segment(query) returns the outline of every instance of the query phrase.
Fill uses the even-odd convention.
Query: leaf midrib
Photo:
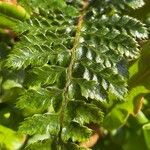
[[[60,125],[61,127],[59,135],[61,136],[62,129],[64,125],[64,112],[66,108],[67,104],[69,100],[68,95],[68,89],[72,81],[72,78],[73,68],[76,61],[76,51],[79,44],[80,37],[81,33],[82,26],[84,19],[85,12],[87,7],[88,7],[89,3],[88,0],[83,0],[83,7],[79,16],[78,23],[76,27],[76,33],[74,39],[74,43],[72,49],[70,49],[71,56],[71,60],[66,72],[66,83],[63,91],[62,98],[63,96],[62,106],[60,112]]]

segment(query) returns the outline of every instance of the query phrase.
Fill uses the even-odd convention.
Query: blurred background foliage
[[[133,62],[130,63],[129,74],[130,74],[129,87],[130,91],[126,98],[127,98],[127,102],[114,103],[115,98],[110,96],[113,99],[109,103],[101,104],[107,115],[104,120],[104,125],[105,129],[100,129],[103,130],[103,134],[93,149],[98,150],[150,150],[150,40],[140,41],[142,47],[141,50],[141,57]],[[17,133],[17,131],[19,124],[24,118],[25,114],[16,108],[15,106],[17,98],[22,88],[21,84],[23,80],[24,76],[24,71],[20,70],[16,72],[12,72],[3,68],[3,60],[11,50],[11,48],[14,44],[14,40],[4,32],[4,28],[0,28],[0,150],[16,150],[21,148],[25,141],[25,136]],[[150,0],[145,0],[146,5],[139,9],[135,11],[129,12],[130,15],[140,20],[146,24],[150,31]]]

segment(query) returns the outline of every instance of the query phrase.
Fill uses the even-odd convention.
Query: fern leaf
[[[116,77],[117,70],[115,74],[111,70],[113,65],[115,69],[117,64],[122,58],[123,60],[124,54],[128,58],[136,58],[139,52],[138,47],[139,46],[134,37],[143,38],[147,37],[147,32],[143,24],[134,19],[127,17],[112,16],[112,18],[105,17],[103,16],[101,17],[93,15],[97,18],[92,26],[93,22],[92,17],[83,27],[84,30],[79,34],[81,34],[79,46],[78,45],[77,50],[78,56],[74,75],[77,79],[79,77],[75,75],[80,71],[82,67],[84,69],[81,74],[84,78],[88,78],[93,81],[98,80],[99,82],[102,80],[104,81],[102,76],[102,72],[105,72],[106,68],[109,68],[111,76]],[[18,43],[14,49],[14,52],[10,56],[6,65],[17,69],[29,67],[29,65],[36,66],[42,66],[48,63],[52,65],[65,66],[65,67],[69,64],[71,57],[69,51],[73,45],[73,34],[75,31],[75,21],[69,16],[67,16],[66,12],[52,10],[51,18],[42,14],[39,16],[30,20],[26,30],[22,36],[21,42]],[[125,95],[127,90],[126,88],[121,88],[122,90],[117,91],[118,86],[110,81],[110,78],[107,78],[105,82],[109,85],[107,89],[116,94],[119,98],[123,98],[123,95]],[[107,99],[107,95],[104,88],[99,83],[90,88],[94,89],[98,89],[91,95],[94,95],[100,100],[103,99]],[[95,66],[101,66],[101,69],[95,72]],[[82,95],[90,98],[87,93],[83,95],[83,88],[81,88]],[[120,76],[122,83],[126,81],[126,79]],[[38,77],[35,76],[36,82],[39,82]],[[136,31],[132,28],[136,26]],[[62,33],[65,37],[63,40]],[[47,79],[42,79],[48,82]],[[101,45],[108,45],[107,47]],[[56,18],[52,17],[56,15]],[[128,26],[130,23],[131,27]],[[38,61],[35,60],[38,58]],[[102,26],[106,26],[105,28]],[[92,96],[92,100],[94,97]]]
[[[41,134],[47,133],[56,137],[58,144],[56,149],[61,149],[68,150],[73,149],[77,150],[82,149],[78,145],[73,143],[86,140],[91,134],[91,130],[86,125],[92,122],[100,126],[102,125],[104,114],[97,104],[100,102],[109,101],[109,95],[111,94],[120,100],[124,100],[127,92],[127,81],[128,77],[127,68],[128,60],[136,59],[139,55],[139,47],[138,40],[147,38],[147,30],[144,24],[137,20],[122,13],[122,11],[133,9],[140,7],[144,4],[144,0],[117,0],[103,0],[83,1],[57,0],[32,0],[25,3],[32,11],[31,19],[24,22],[19,22],[14,29],[20,39],[15,44],[6,62],[6,66],[14,70],[24,70],[25,74],[23,85],[27,90],[18,98],[17,106],[26,111],[31,111],[31,117],[26,118],[20,127],[19,131],[28,135]],[[33,148],[39,146],[47,144],[44,141],[33,144]],[[25,4],[23,1],[20,2]]]
[[[121,12],[119,11],[125,10],[136,9],[141,7],[145,4],[144,0],[110,0],[112,1],[108,0],[103,0],[105,1],[98,0],[94,0],[90,2],[93,3],[94,6],[98,8],[104,8],[104,6],[106,10],[112,9],[110,10],[112,11],[116,11]],[[105,11],[104,9],[102,12]]]
[[[130,1],[132,0],[127,0],[127,5],[132,8],[135,9],[136,9],[143,6],[144,5],[144,1],[142,0],[134,0]]]
[[[53,99],[61,94],[61,91],[56,89],[50,90],[52,91],[44,89],[35,90],[31,89],[32,90],[28,90],[21,95],[21,97],[19,97],[19,101],[17,102],[17,106],[18,108],[27,110],[32,112],[35,113],[43,112],[44,111],[50,107],[50,106],[53,102],[52,101]]]
[[[77,100],[73,101],[70,101],[68,104],[67,109],[68,107],[67,115],[69,119],[78,121],[79,123],[84,124],[88,124],[92,122],[100,125],[102,121],[103,117],[103,114],[101,110],[96,106],[92,104],[86,104],[85,102]],[[74,109],[74,112],[72,112],[72,109]]]
[[[42,134],[49,133],[53,135],[54,133],[54,135],[58,134],[58,133],[60,129],[58,115],[51,114],[37,115],[39,114],[35,115],[26,119],[22,124],[19,129],[19,131],[25,134],[33,135],[34,134]]]
[[[71,143],[68,143],[64,144],[63,148],[61,149],[67,150],[71,150],[69,149],[74,150],[90,150],[92,149],[80,147],[76,144],[69,142]]]
[[[136,19],[132,17],[127,16],[125,15],[121,17],[122,16],[116,15],[114,15],[110,17],[106,17],[102,20],[105,21],[102,23],[109,25],[107,26],[112,26],[112,25],[116,27],[116,28],[120,28],[121,31],[122,29],[122,33],[124,33],[128,35],[128,34],[134,36],[132,37],[136,37],[140,39],[143,38],[147,38],[148,33],[144,24],[143,24],[139,21]]]
[[[52,150],[52,147],[50,146],[52,142],[52,141],[48,139],[49,140],[43,140],[30,144],[26,147],[25,146],[25,150],[35,150],[39,149],[46,150]]]
[[[25,149],[26,150],[35,150],[39,149],[46,150],[61,149],[60,148],[64,150],[71,150],[69,149],[74,150],[91,150],[88,148],[82,148],[77,145],[77,144],[72,143],[68,142],[70,143],[65,143],[62,148],[57,145],[56,142],[52,142],[54,141],[47,139],[49,140],[41,140],[34,143],[28,145]]]
[[[36,67],[31,70],[27,73],[25,81],[25,85],[31,85],[29,86],[33,85],[31,86],[40,85],[38,84],[43,85],[51,85],[55,83],[56,81],[57,83],[59,79],[63,72],[64,74],[65,72],[65,68],[57,66],[52,66],[47,65],[40,67]],[[32,77],[32,78],[29,77],[33,76]]]
[[[88,139],[92,132],[89,128],[88,130],[88,127],[82,126],[76,122],[71,122],[70,124],[62,129],[62,139],[65,141],[69,141],[67,140],[72,139],[73,142],[80,141],[78,142],[86,141]]]

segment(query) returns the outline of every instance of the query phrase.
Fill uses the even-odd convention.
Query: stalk
[[[12,19],[8,18],[7,16],[1,15],[0,16],[0,28],[11,28],[15,26],[16,24],[16,22]]]
[[[30,18],[30,16],[28,12],[26,12],[26,10],[21,6],[16,4],[16,5],[12,3],[8,2],[4,2],[0,1],[0,13],[1,13],[8,16],[22,21]]]
[[[142,111],[139,111],[136,116],[136,121],[137,119],[138,123],[142,125],[148,123],[149,121],[146,117]]]

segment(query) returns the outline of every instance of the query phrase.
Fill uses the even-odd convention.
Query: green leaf
[[[52,103],[52,100],[56,97],[61,94],[61,91],[57,89],[53,89],[49,90],[43,89],[42,88],[37,90],[32,89],[28,90],[21,95],[18,100],[17,105],[18,108],[27,110],[33,113],[43,112],[44,111],[50,107]]]
[[[150,41],[147,41],[149,42],[145,42],[147,43],[143,45],[142,50],[141,56],[136,62],[132,64],[129,71],[130,71],[130,79],[129,83],[131,86],[132,87],[133,87],[140,85],[144,85],[145,87],[145,91],[147,88],[147,91],[150,87],[149,84],[148,84],[150,80],[149,75],[150,77],[149,67],[150,69],[149,61],[150,53],[149,49],[150,45]]]
[[[144,38],[148,38],[148,32],[145,26],[145,25],[135,18],[131,17],[125,15],[121,17],[118,15],[113,15],[112,17],[108,18],[106,17],[103,21],[103,23],[110,25],[114,25],[113,26],[121,28],[123,31],[124,29],[123,33],[127,35],[128,32],[128,35],[132,35],[131,36],[139,38],[139,39]],[[134,42],[136,42],[132,39],[129,39],[134,41],[131,41],[127,44],[130,44],[130,46],[134,45]],[[105,22],[109,20],[110,20],[109,22]],[[126,44],[128,43],[123,43]]]
[[[68,150],[73,149],[78,150],[83,148],[78,147],[78,142],[86,140],[91,134],[88,124],[93,123],[108,130],[112,130],[120,127],[125,124],[129,114],[133,114],[137,103],[141,100],[141,97],[149,92],[149,71],[146,76],[142,77],[142,81],[135,78],[134,69],[130,72],[130,80],[128,85],[128,64],[130,60],[134,60],[140,56],[140,48],[139,41],[148,37],[148,33],[145,25],[138,20],[125,14],[130,10],[141,7],[145,2],[142,0],[102,0],[83,1],[75,0],[50,0],[36,0],[26,1],[20,0],[21,3],[26,5],[32,13],[30,19],[23,22],[19,21],[13,29],[15,33],[16,37],[12,43],[7,46],[13,48],[8,50],[7,54],[1,55],[2,59],[0,66],[9,68],[11,73],[18,70],[23,72],[22,76],[16,77],[15,81],[21,81],[22,92],[16,105],[23,110],[23,114],[26,114],[25,119],[20,126],[19,132],[29,135],[29,140],[39,135],[50,135],[49,139],[51,140],[51,136],[56,139],[49,143],[49,150],[53,145],[53,149],[63,150]],[[47,142],[40,139],[28,144],[33,148],[38,147],[47,148]],[[8,78],[5,73],[0,77],[2,85]],[[146,63],[145,56],[139,62]],[[107,141],[103,140],[102,143],[107,147]],[[8,89],[2,88],[2,95]],[[139,63],[137,63],[135,69],[140,68]],[[1,68],[1,72],[6,69]],[[141,69],[142,73],[146,72]],[[149,69],[147,65],[146,69]]]
[[[121,12],[119,11],[123,10],[121,11],[126,11],[132,9],[138,9],[138,8],[143,6],[145,4],[144,1],[145,0],[123,0],[125,1],[120,0],[104,1],[98,0],[94,3],[96,3],[95,6],[97,8],[101,7],[100,8],[106,7],[108,9],[105,9],[110,11],[110,14],[115,13],[117,11]],[[110,10],[111,8],[111,12]]]
[[[69,141],[67,140],[72,139],[73,142],[79,141],[77,142],[85,141],[89,138],[92,133],[92,130],[88,129],[89,128],[85,126],[81,126],[79,123],[75,122],[71,122],[69,125],[65,126],[62,130],[62,135],[61,133],[62,139],[65,141]]]
[[[50,7],[51,5],[51,8],[64,8],[66,5],[67,4],[63,1],[65,0],[60,0],[59,2],[56,0],[49,1],[47,0],[42,1],[44,0],[38,0],[38,2],[34,0],[31,1],[27,1],[27,3],[29,6],[30,7],[35,9],[36,8],[40,6],[42,8],[46,9]],[[24,2],[22,1],[21,1],[22,3]]]
[[[92,104],[88,104],[82,101],[76,100],[74,101],[69,101],[67,108],[68,108],[67,113],[67,114],[71,120],[75,120],[80,123],[84,124],[86,123],[88,124],[92,122],[100,125],[102,123],[103,119],[103,113],[100,108],[99,109],[96,105]],[[74,110],[74,112],[71,111]]]
[[[104,96],[101,92],[100,87],[95,83],[97,82],[90,80],[92,81],[88,81],[85,79],[74,79],[75,82],[79,84],[81,91],[82,96],[84,96],[86,98],[96,99],[101,101],[102,99],[103,101],[103,96]]]
[[[129,86],[130,90],[128,94],[125,99],[127,101],[121,104],[117,104],[117,106],[112,109],[106,116],[104,120],[104,126],[109,129],[113,129],[117,128],[122,125],[126,123],[127,117],[128,119],[129,114],[134,114],[137,108],[136,107],[137,104],[141,99],[143,97],[150,92],[149,87],[150,78],[149,77],[149,60],[150,55],[149,50],[150,43],[149,41],[143,46],[142,50],[141,57],[132,64],[129,69],[130,80],[129,81]],[[114,124],[111,123],[114,122]]]
[[[128,3],[127,4],[128,6],[134,9],[136,9],[143,6],[145,4],[143,0],[127,0]]]
[[[127,119],[129,115],[128,110],[127,110],[124,108],[119,107],[119,105],[115,107],[105,116],[103,124],[104,127],[109,130],[113,130],[120,127],[121,126],[123,126],[125,124]]]
[[[42,140],[28,145],[25,149],[26,150],[35,150],[39,149],[46,150],[53,150],[51,146],[52,142],[52,140],[48,139],[46,140]]]
[[[8,128],[4,126],[0,125],[0,149],[5,149],[12,150],[20,148],[23,144],[25,139],[25,136],[20,134],[19,134],[11,129]]]
[[[44,115],[38,114],[37,114],[31,117],[26,118],[24,122],[22,122],[22,124],[19,129],[19,132],[26,134],[32,135],[35,134],[41,134],[48,133],[52,134],[57,135],[60,129],[59,121],[58,116],[53,114],[48,114],[49,113],[45,114],[42,114]]]
[[[107,92],[109,91],[115,94],[120,99],[122,100],[127,91],[126,79],[123,75],[118,75],[119,71],[116,67],[120,60],[124,59],[124,54],[127,59],[137,57],[139,54],[138,43],[135,38],[138,37],[139,39],[147,37],[147,31],[143,24],[137,20],[131,17],[114,15],[110,16],[104,15],[103,16],[92,13],[89,19],[85,19],[84,22],[83,27],[81,27],[80,36],[75,52],[77,55],[76,62],[73,68],[72,73],[74,77],[81,80],[81,84],[77,82],[81,89],[81,95],[87,98],[96,99],[101,101],[107,99]],[[76,29],[76,18],[78,14],[74,13],[74,17],[70,16],[71,9],[73,13],[79,9],[73,6],[74,2],[66,3],[63,1],[59,4],[55,1],[50,2],[49,5],[45,5],[41,0],[39,2],[42,8],[34,10],[39,16],[32,16],[30,21],[24,23],[20,23],[16,28],[18,33],[21,33],[21,39],[15,46],[13,52],[9,56],[6,66],[11,67],[14,69],[26,68],[30,66],[37,68],[29,69],[29,73],[33,71],[34,77],[36,81],[43,80],[43,82],[48,82],[45,68],[46,64],[57,67],[66,67],[70,65],[71,53],[69,52],[73,47]],[[38,5],[34,0],[31,4],[29,1],[29,5]],[[42,74],[43,79],[38,78],[38,72]],[[25,79],[26,80],[31,79],[32,73]],[[38,67],[42,67],[43,73],[40,72]],[[95,17],[93,24],[92,16]],[[55,80],[49,82],[54,84]],[[51,10],[46,11],[49,7]],[[84,15],[88,17],[88,13]],[[69,13],[66,12],[70,9]],[[72,95],[77,95],[76,93]],[[61,80],[66,81],[62,79]]]
[[[58,82],[58,80],[63,72],[65,71],[65,68],[57,66],[53,66],[45,65],[45,66],[33,68],[27,75],[25,80],[25,84],[30,85],[40,85],[38,84],[44,85],[55,84],[53,83]],[[33,76],[32,77],[32,78],[29,77]]]
[[[109,113],[108,113],[104,119],[104,124],[105,128],[110,129],[108,130],[112,130],[121,126],[125,124],[128,118],[129,114],[133,114],[137,113],[136,111],[137,107],[136,109],[137,104],[140,102],[142,96],[147,95],[145,94],[149,93],[149,90],[145,90],[145,87],[143,86],[136,86],[135,88],[131,89],[126,97],[125,96],[126,101],[122,103],[118,104],[116,104],[116,106],[111,109]]]
[[[25,68],[29,66],[29,65],[36,66],[43,66],[43,65],[48,63],[49,62],[54,65],[57,64],[57,65],[61,64],[66,65],[65,62],[69,63],[70,59],[70,54],[68,50],[69,49],[71,48],[70,45],[73,41],[73,35],[69,35],[71,31],[75,30],[74,24],[71,16],[66,15],[65,12],[55,8],[54,9],[47,11],[44,8],[43,12],[48,15],[48,14],[51,16],[42,16],[43,13],[36,17],[32,16],[30,20],[25,23],[21,22],[18,23],[18,28],[17,26],[14,30],[18,33],[23,33],[21,38],[22,40],[16,44],[15,45],[14,49],[7,62],[6,66],[11,67],[15,69]],[[64,7],[59,7],[65,11]],[[58,17],[54,18],[55,14]],[[42,0],[41,4],[42,3],[45,5]],[[54,3],[59,3],[55,1]]]

